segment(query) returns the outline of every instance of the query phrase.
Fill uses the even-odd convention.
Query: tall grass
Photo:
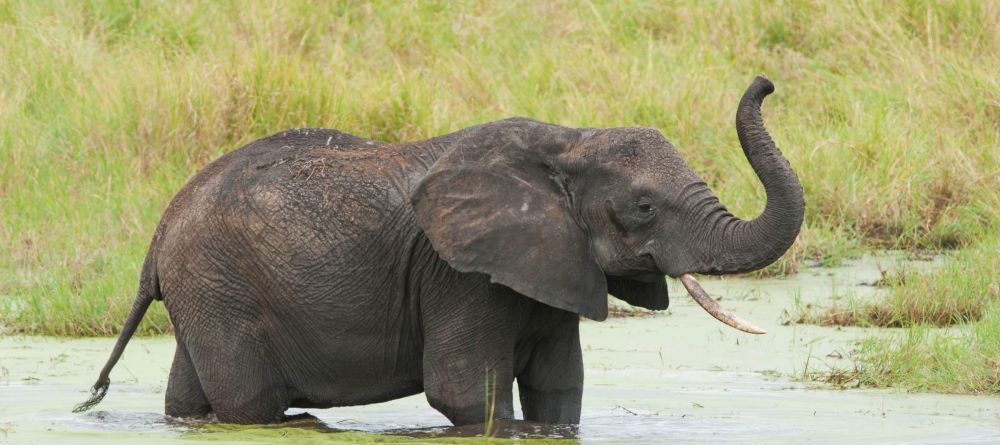
[[[414,140],[515,114],[572,126],[652,126],[666,134],[734,212],[748,218],[763,209],[764,193],[740,151],[733,127],[735,103],[754,75],[765,72],[778,87],[763,110],[769,129],[803,180],[808,205],[804,231],[792,253],[776,267],[789,272],[805,257],[831,261],[870,246],[937,248],[971,244],[1000,219],[1000,76],[1000,6],[991,2],[829,2],[813,1],[737,2],[384,2],[386,3],[227,1],[214,2],[0,1],[0,315],[11,330],[62,335],[106,335],[117,331],[133,296],[143,253],[162,209],[189,176],[212,159],[258,137],[294,126],[330,127],[388,141]],[[160,305],[153,305],[144,332],[170,328]]]

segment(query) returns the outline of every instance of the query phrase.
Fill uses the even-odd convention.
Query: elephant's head
[[[607,318],[607,292],[631,303],[653,309],[666,309],[668,298],[663,275],[680,278],[700,303],[712,304],[689,273],[718,274],[746,272],[766,266],[780,257],[795,240],[804,216],[803,192],[798,178],[766,132],[759,112],[763,98],[774,90],[770,81],[758,76],[745,93],[737,110],[736,127],[745,154],[766,189],[766,209],[754,220],[744,221],[730,214],[676,150],[658,131],[646,128],[572,129],[524,119],[511,119],[463,130],[414,191],[412,201],[418,222],[441,257],[457,270],[487,273],[492,280],[539,301],[598,320]],[[728,314],[713,313],[722,320]]]

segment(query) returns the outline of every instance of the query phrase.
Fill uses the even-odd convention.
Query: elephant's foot
[[[520,390],[520,398],[525,420],[540,422],[548,424],[578,424],[580,420],[582,393],[582,388],[574,388],[562,390],[551,390],[547,391],[533,389],[522,383]]]
[[[462,407],[450,406],[444,406],[440,403],[431,402],[431,405],[448,418],[455,426],[472,425],[482,425],[489,422],[497,422],[513,420],[514,418],[513,404],[508,393],[508,400],[498,400],[493,407],[493,415],[490,421],[485,417],[488,410],[484,403],[469,405]]]

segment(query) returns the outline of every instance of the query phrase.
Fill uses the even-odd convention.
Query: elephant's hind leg
[[[191,354],[199,379],[215,416],[221,423],[248,424],[263,424],[278,423],[282,421],[289,402],[286,386],[278,369],[274,366],[265,343],[260,340],[262,336],[258,333],[232,331],[203,333],[201,337],[214,339],[212,346]]]
[[[211,412],[211,406],[203,391],[194,367],[184,346],[178,340],[173,362],[168,380],[165,398],[165,412],[168,416],[179,417],[202,417]]]

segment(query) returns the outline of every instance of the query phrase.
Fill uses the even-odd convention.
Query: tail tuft
[[[107,393],[110,383],[110,379],[102,379],[93,386],[91,390],[91,397],[87,400],[75,406],[73,410],[74,413],[78,413],[85,412],[101,402]]]

